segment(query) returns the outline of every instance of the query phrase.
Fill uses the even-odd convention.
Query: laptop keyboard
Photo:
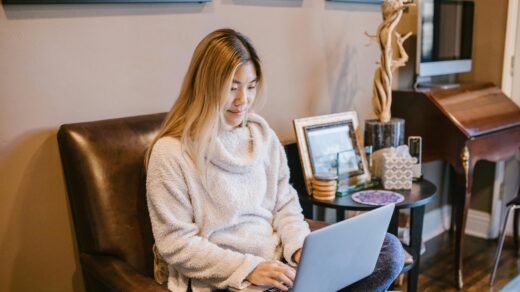
[[[284,292],[278,288],[274,287],[271,287],[273,288],[270,288],[266,290],[262,291],[265,292]],[[290,292],[294,290],[290,289],[287,291]]]

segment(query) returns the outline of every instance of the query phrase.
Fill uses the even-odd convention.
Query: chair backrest
[[[146,203],[144,160],[145,151],[159,130],[165,114],[147,115],[83,123],[69,124],[61,126],[58,133],[58,141],[64,174],[80,253],[113,255],[125,261],[138,271],[149,276],[153,276],[153,256],[152,252],[153,238]]]
[[[287,143],[283,145],[287,156],[287,160],[290,172],[290,181],[291,185],[295,188],[299,195],[307,195],[306,186],[300,160],[297,143]]]

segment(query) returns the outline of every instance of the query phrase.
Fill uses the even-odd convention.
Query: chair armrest
[[[327,226],[331,224],[324,221],[318,221],[310,219],[305,219],[309,225],[310,230],[313,231],[314,231]]]
[[[82,266],[82,268],[98,281],[102,283],[112,291],[169,291],[167,288],[157,284],[153,278],[144,275],[140,273],[123,261],[115,257],[111,256],[84,254],[84,253],[80,255]]]

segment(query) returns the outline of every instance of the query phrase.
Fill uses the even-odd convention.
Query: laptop
[[[296,292],[337,291],[371,274],[375,267],[394,209],[394,204],[389,204],[357,216],[328,226],[310,233],[304,241],[300,262],[298,266],[292,291]],[[234,291],[282,291],[275,288],[254,285],[244,289]]]

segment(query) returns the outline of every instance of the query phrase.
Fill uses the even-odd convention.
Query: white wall
[[[227,26],[235,28],[251,37],[264,61],[269,100],[261,111],[283,140],[294,140],[291,120],[298,117],[357,109],[361,121],[371,116],[370,95],[372,76],[378,56],[378,49],[363,33],[374,33],[380,20],[378,5],[346,4],[312,0],[249,0],[215,0],[207,5],[166,4],[154,5],[75,5],[0,7],[0,260],[0,291],[81,291],[81,281],[74,246],[73,232],[56,143],[56,131],[60,124],[75,122],[167,111],[174,100],[194,47],[201,38],[214,29]]]

